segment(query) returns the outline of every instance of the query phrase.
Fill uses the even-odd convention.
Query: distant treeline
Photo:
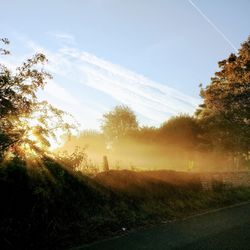
[[[95,131],[83,131],[78,137],[74,137],[64,145],[64,149],[72,150],[75,145],[82,146],[87,145],[87,151],[92,159],[97,162],[101,161],[102,154],[108,154],[112,163],[112,167],[117,168],[123,167],[140,168],[160,168],[210,170],[215,169],[219,170],[234,169],[249,167],[250,151],[250,37],[241,47],[237,54],[232,54],[226,59],[219,62],[219,71],[212,77],[209,85],[204,88],[200,85],[200,94],[203,99],[203,103],[198,108],[193,116],[182,114],[171,118],[165,122],[159,127],[140,127],[135,114],[127,105],[116,106],[112,111],[104,114],[101,126],[101,132]]]
[[[97,170],[96,163],[98,166],[106,154],[112,168],[164,168],[198,170],[209,170],[213,168],[224,170],[230,168],[238,169],[249,166],[250,153],[250,37],[242,45],[237,54],[232,54],[227,58],[219,62],[219,71],[211,78],[211,82],[204,89],[201,85],[200,94],[204,102],[199,106],[193,116],[182,114],[171,118],[159,127],[140,127],[135,114],[128,106],[122,105],[116,107],[103,115],[100,132],[92,131],[83,131],[78,137],[72,137],[71,141],[67,141],[62,149],[70,152],[77,146],[87,146],[86,151],[89,157],[79,149],[72,153],[61,154],[59,158],[65,161],[71,158],[77,160],[71,165],[78,166],[82,162],[81,166]],[[46,61],[46,57],[42,54],[37,54],[32,58],[27,60],[13,72],[4,65],[0,64],[0,160],[17,156],[23,160],[30,156],[37,158],[52,154],[50,149],[51,139],[56,140],[59,134],[69,134],[78,126],[76,122],[67,123],[65,122],[73,119],[64,119],[68,114],[52,106],[45,101],[39,102],[36,96],[37,91],[45,86],[46,80],[52,76],[44,71],[42,66]],[[0,49],[0,54],[6,55],[10,52],[5,49]],[[8,46],[9,41],[5,39],[0,40]]]

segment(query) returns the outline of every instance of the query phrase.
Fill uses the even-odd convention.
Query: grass
[[[169,171],[147,171],[141,172],[125,171],[112,171],[100,173],[94,178],[87,177],[80,173],[74,172],[68,168],[60,165],[51,159],[44,159],[43,164],[26,166],[24,162],[16,160],[0,165],[0,196],[1,200],[0,213],[0,241],[1,249],[62,249],[88,243],[122,233],[124,227],[128,230],[139,227],[183,217],[210,209],[232,204],[250,199],[250,188],[244,187],[230,188],[220,183],[214,183],[211,190],[203,191],[198,175],[189,173]]]

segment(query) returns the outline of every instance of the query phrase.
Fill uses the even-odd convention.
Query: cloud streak
[[[79,70],[84,77],[84,81],[82,83],[105,93],[111,96],[119,102],[129,105],[138,113],[159,124],[171,115],[175,115],[179,113],[192,113],[197,106],[199,101],[174,89],[162,84],[152,81],[145,77],[120,66],[99,58],[94,55],[79,50],[75,48],[65,48],[60,50],[61,53],[70,58],[70,60],[75,60]]]
[[[139,74],[89,53],[78,49],[76,45],[65,43],[61,43],[62,39],[69,39],[75,41],[74,37],[66,34],[55,36],[60,45],[56,51],[52,51],[37,44],[33,41],[29,40],[24,41],[26,46],[34,53],[41,52],[45,54],[49,60],[47,68],[57,79],[50,82],[45,89],[46,93],[53,99],[62,104],[60,108],[64,105],[69,108],[66,111],[73,113],[82,124],[92,119],[88,124],[97,128],[101,118],[102,113],[110,109],[110,103],[106,103],[101,98],[97,99],[94,95],[91,101],[85,101],[79,94],[81,87],[94,90],[100,93],[99,96],[103,95],[108,96],[113,103],[129,105],[139,116],[140,122],[144,125],[158,125],[163,122],[171,116],[181,113],[187,113],[192,114],[199,103],[199,100],[184,94],[170,87],[151,80]],[[59,79],[63,80],[63,84],[59,84]]]
[[[237,48],[234,45],[227,37],[217,26],[214,22],[212,22],[210,18],[208,18],[206,14],[191,0],[188,0],[188,1],[201,16],[217,31],[215,32],[218,32],[227,43],[233,48],[235,52],[237,52]]]

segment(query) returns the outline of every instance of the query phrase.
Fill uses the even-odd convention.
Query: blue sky
[[[45,52],[50,62],[47,68],[54,76],[53,81],[49,82],[44,91],[39,93],[40,98],[48,99],[51,103],[72,113],[84,128],[98,128],[102,114],[118,104],[127,104],[135,111],[142,125],[153,125],[157,126],[173,115],[180,113],[192,113],[200,101],[198,83],[208,84],[210,78],[216,70],[218,61],[225,58],[249,36],[250,18],[250,0],[220,0],[216,1],[194,0],[98,0],[56,0],[52,1],[16,0],[0,0],[1,12],[0,37],[8,37],[11,41],[12,57],[1,59],[10,66],[16,65],[24,59],[38,51]]]

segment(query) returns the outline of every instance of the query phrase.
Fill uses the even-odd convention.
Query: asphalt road
[[[82,250],[86,249],[91,250],[153,250],[176,249],[183,249],[187,250],[196,249],[214,249],[212,250],[231,249],[239,250],[241,249],[250,250],[250,203],[240,205],[200,215],[187,218],[186,219],[164,224],[139,231],[129,233],[123,236],[107,240],[87,246],[77,248],[78,250]]]

